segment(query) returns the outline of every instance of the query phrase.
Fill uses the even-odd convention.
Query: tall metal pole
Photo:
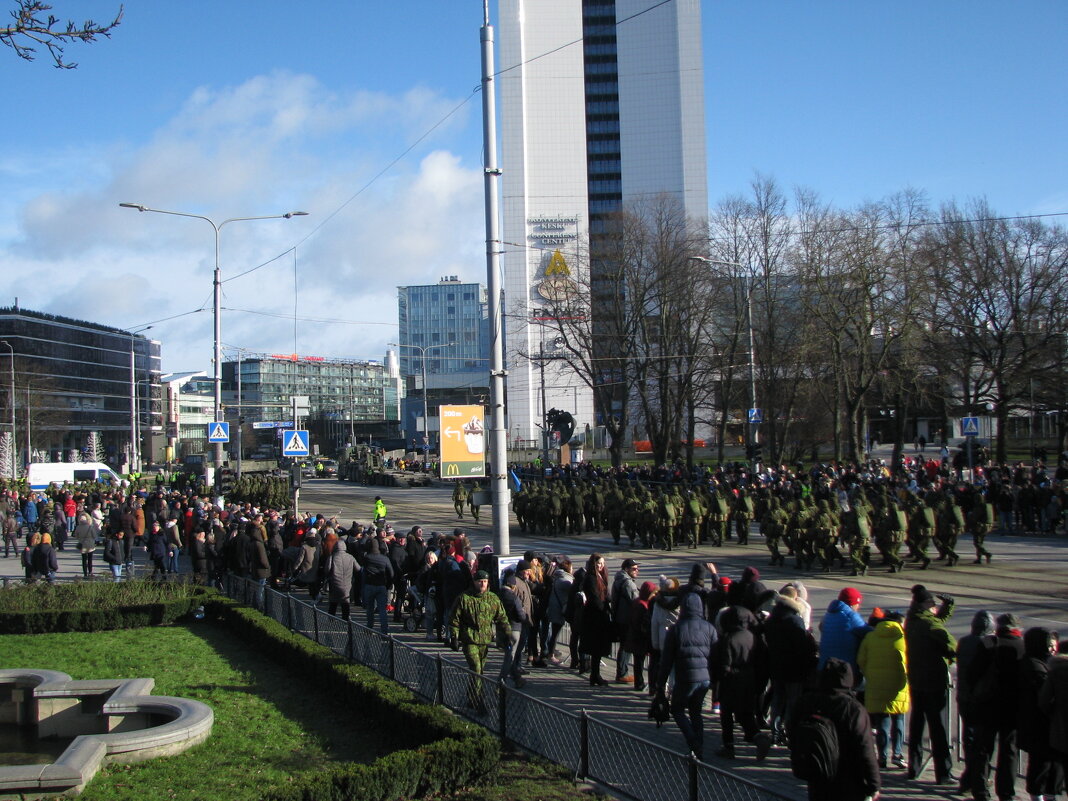
[[[240,479],[242,472],[242,418],[243,412],[242,389],[242,368],[243,350],[239,350],[237,361],[237,402],[238,412],[236,432],[237,455],[235,476]]]
[[[494,538],[494,547],[497,554],[505,556],[510,554],[509,517],[509,492],[507,482],[507,430],[505,420],[505,379],[501,298],[498,186],[501,172],[497,165],[494,68],[494,34],[489,22],[489,0],[484,0],[484,23],[480,33],[482,60],[483,131],[485,162],[484,170],[488,303],[491,326],[491,364],[490,377],[491,399],[490,456]]]
[[[756,409],[755,356],[754,345],[754,333],[752,313],[752,274],[747,274],[746,287],[747,318],[749,345],[749,369],[751,409]],[[754,459],[758,440],[758,425],[750,419],[749,424],[749,443]]]
[[[206,216],[188,213],[150,208],[140,204],[130,203],[119,203],[120,207],[133,209],[143,212],[151,212],[200,219],[209,223],[213,227],[215,238],[215,266],[213,276],[214,345],[213,349],[214,359],[213,373],[214,395],[214,409],[213,422],[222,422],[221,325],[221,285],[220,252],[220,229],[231,222],[273,219],[289,219],[296,216],[307,216],[307,212],[300,211],[288,212],[283,214],[230,218],[218,223]],[[217,472],[221,468],[223,447],[222,443],[215,443],[214,452],[214,466]]]
[[[17,477],[16,466],[16,426],[15,403],[15,379],[14,360],[15,356],[13,346],[6,341],[0,341],[0,345],[6,346],[10,353],[10,420],[11,434],[9,451],[10,471],[10,478],[13,483]]]
[[[423,452],[423,464],[424,472],[426,471],[428,456],[429,432],[428,409],[428,393],[427,380],[426,357],[426,349],[421,347],[422,394],[423,396],[423,421],[424,433],[427,441],[424,445]]]

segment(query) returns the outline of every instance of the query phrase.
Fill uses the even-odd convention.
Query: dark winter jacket
[[[818,647],[812,635],[805,628],[800,605],[792,599],[783,597],[778,600],[764,626],[764,635],[767,646],[770,678],[774,680],[793,682],[804,682],[816,667]]]
[[[792,727],[797,721],[817,712],[831,719],[835,725],[840,750],[837,775],[829,782],[809,782],[809,801],[861,801],[881,789],[872,725],[868,713],[855,697],[851,689],[854,682],[851,666],[842,660],[830,657],[820,674],[818,689],[803,696],[788,727],[788,735],[793,739]]]
[[[982,648],[970,667],[969,680],[972,684],[975,702],[973,710],[981,720],[997,723],[1000,728],[1013,728],[1017,722],[1020,666],[1024,658],[1024,642],[1019,632],[999,628],[997,634],[988,640],[989,647]]]
[[[702,682],[709,682],[714,678],[718,637],[715,627],[703,618],[704,608],[701,596],[696,593],[687,593],[683,598],[679,620],[673,629],[668,631],[663,647],[658,684],[664,688],[673,668],[675,670],[676,690]]]
[[[1051,633],[1048,629],[1037,627],[1028,630],[1024,635],[1025,657],[1019,668],[1018,697],[1018,726],[1017,743],[1020,749],[1036,755],[1048,755],[1050,748],[1050,718],[1039,705],[1039,694],[1048,674],[1050,655],[1048,647]]]
[[[972,664],[996,627],[993,615],[985,610],[980,610],[973,616],[970,633],[959,640],[957,648],[957,701],[962,716],[966,717],[971,714],[974,701],[972,685],[970,678]]]
[[[717,646],[717,676],[719,680],[719,701],[729,709],[737,709],[747,704],[753,705],[759,677],[763,679],[766,671],[763,641],[755,634],[756,620],[752,613],[743,606],[730,606],[718,617],[722,633]]]
[[[936,612],[910,610],[907,616],[905,628],[909,684],[912,692],[933,692],[944,691],[949,685],[949,665],[956,657],[956,641],[944,624],[952,612],[952,603],[946,603]]]

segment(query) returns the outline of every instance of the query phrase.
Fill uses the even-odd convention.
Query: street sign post
[[[977,437],[979,434],[979,418],[975,416],[971,416],[961,418],[961,430],[963,436],[970,437]]]
[[[229,422],[216,421],[207,424],[207,428],[208,434],[207,438],[209,443],[225,443],[229,442]]]
[[[283,432],[282,441],[282,454],[287,457],[308,456],[310,453],[309,442],[309,432],[306,430],[287,430]]]
[[[751,424],[761,424],[763,421],[763,410],[759,408],[750,408],[748,411],[748,422]]]

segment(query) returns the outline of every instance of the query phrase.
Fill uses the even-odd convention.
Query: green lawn
[[[400,745],[375,737],[373,721],[362,720],[359,710],[342,708],[330,696],[266,658],[259,657],[221,628],[207,622],[196,622],[186,626],[69,634],[7,635],[0,638],[0,668],[38,668],[64,671],[76,679],[154,677],[155,693],[197,699],[213,707],[216,722],[210,740],[180,755],[127,766],[104,766],[79,798],[85,801],[150,801],[154,799],[258,799],[264,786],[276,786],[331,761],[370,762]]]

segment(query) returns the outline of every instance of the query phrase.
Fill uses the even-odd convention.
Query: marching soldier
[[[985,538],[991,529],[994,521],[994,513],[992,505],[985,496],[978,494],[970,516],[976,557],[973,564],[981,564],[984,556],[987,564],[991,563],[992,553],[984,547]]]
[[[735,526],[739,545],[748,545],[750,523],[754,516],[754,503],[752,495],[744,489],[739,489],[739,493],[734,505],[734,514]]]
[[[457,481],[454,486],[452,497],[454,508],[457,514],[458,519],[463,519],[463,512],[468,500],[468,493],[463,481]]]

